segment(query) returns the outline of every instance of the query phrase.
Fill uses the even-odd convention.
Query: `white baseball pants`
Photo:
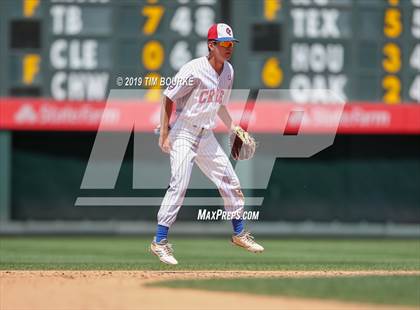
[[[216,139],[212,130],[205,129],[182,122],[176,122],[174,128],[171,129],[169,136],[171,143],[170,161],[171,169],[171,177],[169,186],[158,213],[158,224],[169,227],[175,222],[177,214],[181,208],[188,186],[193,166],[195,162],[201,170],[217,187],[223,199],[225,210],[242,216],[244,208],[244,198],[240,188],[240,182],[227,156]]]

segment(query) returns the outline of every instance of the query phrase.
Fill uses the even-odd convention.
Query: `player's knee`
[[[235,188],[233,191],[235,197],[243,200],[244,198],[243,192],[242,192],[241,188]]]
[[[182,185],[184,184],[175,183],[177,184],[170,184],[168,190],[168,191],[177,196],[181,196],[181,197],[185,196],[187,189],[187,185]]]
[[[240,188],[235,188],[228,191],[220,191],[224,201],[225,208],[229,209],[238,210],[243,209],[245,203],[244,196]]]
[[[230,189],[228,195],[226,196],[232,197],[233,200],[238,201],[243,203],[244,201],[244,195],[240,187],[235,187]]]
[[[173,193],[185,193],[187,189],[188,185],[189,184],[180,178],[172,178],[169,185],[168,191],[172,192]]]
[[[222,185],[228,185],[228,187],[235,188],[239,188],[241,187],[240,182],[237,176],[235,175],[231,175],[233,176],[224,176],[222,179]]]

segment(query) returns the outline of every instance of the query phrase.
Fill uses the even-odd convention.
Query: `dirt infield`
[[[372,275],[420,275],[420,271],[0,271],[0,310],[33,309],[136,309],[254,309],[397,309],[395,306],[379,306],[365,304],[284,297],[275,297],[251,295],[240,293],[202,291],[186,289],[175,289],[152,287],[145,286],[146,283],[171,279],[194,279],[256,277],[318,277]],[[407,307],[399,307],[398,309],[415,309]]]

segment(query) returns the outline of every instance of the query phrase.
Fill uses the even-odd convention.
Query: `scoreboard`
[[[185,63],[194,58],[207,54],[207,29],[220,18],[220,4],[217,0],[171,1],[145,0],[4,0],[0,2],[2,18],[6,20],[4,27],[10,29],[3,34],[9,37],[10,44],[6,49],[1,61],[5,64],[10,63],[7,75],[2,82],[5,86],[2,92],[2,96],[16,96],[21,95],[51,97],[57,100],[74,100],[101,101],[105,99],[110,88],[117,87],[116,82],[118,78],[133,87],[138,86],[138,78],[171,76]],[[147,96],[149,100],[157,99],[156,92],[150,91]]]
[[[391,104],[420,102],[420,0],[159,0],[1,0],[0,5],[0,32],[1,36],[0,65],[3,69],[0,76],[0,95],[4,97],[21,96],[52,98],[58,100],[104,101],[110,89],[128,85],[132,88],[141,87],[138,79],[170,77],[185,63],[191,59],[207,54],[206,34],[210,24],[222,21],[230,23],[240,41],[232,59],[235,69],[235,87],[256,89],[271,88],[291,89],[293,100],[300,102],[318,101],[303,89],[330,89],[349,101],[380,102]],[[146,94],[149,101],[159,100],[159,93],[151,91]]]
[[[236,80],[242,86],[252,88],[279,88],[290,89],[293,100],[307,102],[315,99],[302,89],[330,89],[350,101],[377,101],[393,104],[404,102],[420,102],[420,0],[295,0],[283,1],[275,0],[247,1],[233,0],[233,12],[243,12],[232,15],[234,28],[241,41],[240,50],[236,59]]]

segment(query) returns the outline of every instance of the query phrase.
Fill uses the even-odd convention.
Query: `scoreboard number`
[[[382,80],[382,87],[384,92],[383,101],[388,104],[397,104],[401,102],[401,88],[402,90],[401,80],[398,76],[389,74],[397,74],[401,69],[402,63],[401,50],[397,43],[389,42],[384,45],[382,50],[383,52],[384,58],[382,62],[382,66],[386,74]],[[398,39],[402,34],[403,28],[401,18],[401,13],[400,9],[394,7],[385,9],[384,22],[384,36],[390,39]],[[400,3],[397,1],[389,1],[389,5],[395,6]]]
[[[409,90],[409,96],[414,100],[418,102],[420,102],[420,75],[417,75],[414,80]]]
[[[416,44],[415,48],[414,48],[410,58],[410,65],[411,67],[420,71],[420,44]]]
[[[24,0],[22,5],[23,7],[23,16],[28,17],[30,17],[29,18],[34,16],[40,4],[40,1],[28,0]]]
[[[385,22],[384,33],[387,37],[391,38],[395,38],[399,36],[402,32],[403,27],[402,26],[401,18],[401,14],[400,10],[394,8],[390,8],[385,11]]]
[[[386,58],[383,61],[383,67],[386,72],[391,73],[396,73],[400,71],[401,67],[401,53],[400,48],[397,44],[393,43],[387,43],[383,48],[383,52]]]
[[[142,62],[144,66],[147,70],[154,71],[160,69],[163,63],[164,59],[164,49],[161,44],[161,43],[155,40],[146,43],[143,48],[142,53]]]
[[[28,85],[30,85],[34,83],[35,78],[40,71],[40,65],[41,59],[40,55],[36,54],[28,54],[23,57],[22,75],[22,80],[23,84]]]
[[[382,85],[385,91],[385,93],[383,97],[384,102],[388,103],[389,104],[396,104],[400,102],[401,100],[401,82],[399,78],[393,75],[386,75],[382,81]]]
[[[192,57],[191,53],[188,48],[188,43],[185,41],[178,41],[173,48],[170,54],[169,60],[171,65],[173,69],[178,70],[187,62],[192,59]]]
[[[277,13],[281,8],[281,5],[280,0],[264,0],[264,18],[268,21],[273,21],[276,19]]]
[[[181,36],[188,36],[191,32],[192,28],[191,15],[191,9],[187,7],[183,6],[177,9],[174,14],[171,21],[170,26],[171,30],[178,32]]]
[[[147,19],[143,27],[143,34],[148,35],[155,34],[156,30],[160,23],[162,17],[164,13],[164,7],[162,6],[144,6],[142,10],[142,14],[147,17]]]
[[[197,7],[193,14],[193,8],[184,5],[176,8],[170,22],[170,29],[180,35],[182,38],[172,43],[172,48],[169,53],[169,64],[174,71],[178,71],[184,64],[193,58],[193,51],[196,57],[200,57],[207,54],[207,41],[198,41],[194,42],[192,38],[196,35],[206,38],[209,27],[215,22],[216,14],[214,8],[207,6],[210,5],[215,5],[216,1],[211,0],[205,1],[195,1],[201,6]],[[184,1],[180,4],[185,4],[189,3],[188,1]]]
[[[178,0],[176,6],[168,5],[164,1],[161,5],[157,5],[155,0],[149,0],[147,5],[141,9],[141,14],[145,17],[142,29],[143,34],[149,36],[148,40],[142,44],[140,57],[145,71],[143,74],[151,80],[158,78],[162,75],[161,69],[165,71],[165,75],[172,75],[171,70],[178,71],[182,66],[193,58],[193,52],[197,57],[207,54],[207,42],[202,40],[202,37],[207,37],[207,32],[210,26],[214,23],[216,16],[215,10],[218,6],[215,0],[203,0],[199,1],[183,0]],[[153,101],[158,100],[160,95],[160,85],[147,85],[147,83],[142,85],[150,89],[146,92],[146,99]],[[167,19],[168,29],[164,29],[159,35],[159,40],[155,37],[158,27]],[[170,68],[169,72],[166,71],[166,63]]]
[[[161,96],[160,88],[159,83],[161,76],[160,74],[155,72],[151,72],[145,76],[145,83],[147,88],[149,88],[145,95],[145,99],[148,101],[153,102],[159,101]]]
[[[412,24],[411,28],[412,36],[417,39],[420,39],[420,9],[416,9],[413,11],[412,20]]]
[[[264,85],[271,88],[279,87],[281,84],[283,80],[283,72],[280,66],[280,62],[277,58],[273,57],[270,57],[265,63],[263,67],[261,75]]]
[[[159,41],[152,40],[149,41],[143,46],[141,55],[143,66],[150,71],[155,71],[160,69],[164,62],[165,54],[163,46]],[[142,15],[147,17],[142,29],[143,34],[148,35],[153,35],[156,31],[160,23],[165,11],[165,7],[158,5],[147,5],[142,8]],[[145,86],[150,89],[145,93],[145,99],[152,102],[154,101],[158,101],[160,97],[160,92],[158,84],[151,84]],[[160,80],[160,74],[156,72],[150,72],[144,77],[148,80]]]
[[[207,35],[208,30],[213,23],[214,23],[215,17],[215,13],[213,9],[205,6],[197,9],[195,13],[195,17],[196,21],[195,26],[195,32],[200,36],[206,37]]]

